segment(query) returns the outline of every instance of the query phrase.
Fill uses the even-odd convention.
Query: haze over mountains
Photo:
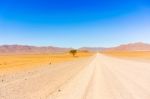
[[[79,49],[81,50],[96,51],[150,51],[150,44],[139,42],[135,43],[133,43],[125,44],[114,47],[107,48],[101,47],[85,47]]]
[[[150,44],[139,42],[137,43],[133,43],[125,44],[115,47],[109,48],[106,50],[112,50],[125,51],[150,51]]]
[[[42,47],[31,46],[23,45],[3,45],[1,46],[0,47],[0,54],[16,53],[19,53],[17,54],[22,53],[57,53],[66,52],[72,49],[73,48],[68,48],[54,47],[50,46]],[[107,48],[101,47],[84,47],[77,49],[82,51],[85,50],[94,52],[99,51],[150,51],[150,44],[139,42],[138,43],[134,43],[124,44],[119,46]]]
[[[0,54],[14,53],[18,54],[23,53],[58,53],[65,52],[71,49],[72,48],[66,48],[54,47],[50,46],[44,47],[31,46],[23,45],[4,45],[0,46]]]

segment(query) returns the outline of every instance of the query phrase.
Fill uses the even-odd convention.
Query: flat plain
[[[141,61],[150,62],[150,51],[102,51],[104,52],[100,52],[103,54],[114,57],[122,58],[132,60],[136,60]]]
[[[73,57],[67,54],[55,56],[56,59],[52,61],[52,64],[49,64],[49,56],[50,55],[46,56],[47,61],[44,60],[43,55],[38,57],[41,59],[33,59],[36,57],[24,58],[27,59],[37,60],[35,66],[30,66],[30,60],[26,64],[29,65],[29,69],[24,69],[24,64],[19,66],[19,68],[15,71],[7,73],[1,72],[0,77],[0,99],[150,99],[150,63],[148,62],[149,58],[148,52],[109,52],[98,53],[94,55],[90,53],[86,53],[78,55],[78,57]],[[39,60],[41,65],[39,66],[36,65]],[[20,66],[23,66],[23,69],[20,69]],[[143,61],[137,61],[137,59],[141,60]],[[12,65],[12,67],[8,67],[15,69]]]
[[[12,54],[4,55],[0,55],[0,71],[3,72],[19,71],[33,68],[36,68],[40,66],[53,64],[65,62],[75,60],[86,57],[91,56],[94,54],[92,53],[82,52],[78,52],[78,54],[74,57],[69,53],[65,53],[49,54]]]

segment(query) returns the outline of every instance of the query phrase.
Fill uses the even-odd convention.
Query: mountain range
[[[57,53],[68,52],[66,51],[71,50],[71,48],[67,48],[55,47],[51,46],[41,47],[34,46],[20,45],[3,45],[1,46],[0,47],[0,54],[6,54],[13,53],[18,54],[22,53],[20,54],[24,53],[22,54],[29,53],[36,53],[34,54],[41,53]]]
[[[150,51],[150,44],[141,42],[139,42],[135,43],[123,44],[118,46],[106,48],[104,47],[83,47],[79,49],[81,50],[96,51]]]
[[[51,46],[41,47],[34,46],[20,45],[1,45],[0,48],[0,54],[16,53],[18,54],[23,53],[58,53],[67,52],[73,48],[69,48],[55,47]],[[133,43],[125,44],[114,47],[107,48],[101,47],[83,47],[78,49],[78,50],[85,51],[85,50],[88,51],[96,52],[99,51],[150,51],[150,44],[139,42],[137,43]]]

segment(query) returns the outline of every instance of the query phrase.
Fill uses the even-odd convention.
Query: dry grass
[[[37,67],[41,65],[50,65],[50,63],[52,64],[68,61],[79,59],[85,57],[91,56],[93,55],[92,53],[80,52],[75,56],[77,57],[74,57],[68,53],[58,54],[33,54],[17,55],[0,55],[0,70],[3,71],[16,70],[14,71],[18,70],[31,69],[29,68]]]
[[[104,51],[106,52],[101,52],[101,53],[112,56],[122,58],[135,59],[141,59],[150,60],[150,51]]]

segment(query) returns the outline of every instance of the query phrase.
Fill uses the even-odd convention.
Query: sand
[[[0,55],[0,73],[3,72],[14,72],[24,70],[22,71],[27,70],[29,70],[33,68],[37,68],[44,65],[52,64],[61,63],[69,61],[76,60],[86,57],[92,56],[93,54],[94,53],[82,52],[78,52],[76,56],[77,57],[73,57],[70,53],[66,53],[50,54],[20,54],[16,55],[18,54],[10,55],[11,54],[5,55]]]
[[[112,56],[120,58],[133,59],[146,60],[150,60],[150,51],[103,51],[105,52],[100,52],[106,55]]]
[[[51,68],[48,66],[46,66],[26,72],[22,72],[17,74],[10,75],[6,75],[0,76],[0,99],[150,99],[150,63],[145,62],[122,59],[111,57],[105,55],[99,54],[95,55],[95,56],[88,58],[63,63],[57,64]]]
[[[92,57],[91,58],[87,58],[78,60],[74,60],[74,61],[51,65],[42,66],[37,68],[32,68],[31,70],[23,71],[12,73],[4,74],[0,74],[0,99],[46,99],[49,95],[55,91],[59,90],[60,85],[61,86],[79,72],[93,60]]]

